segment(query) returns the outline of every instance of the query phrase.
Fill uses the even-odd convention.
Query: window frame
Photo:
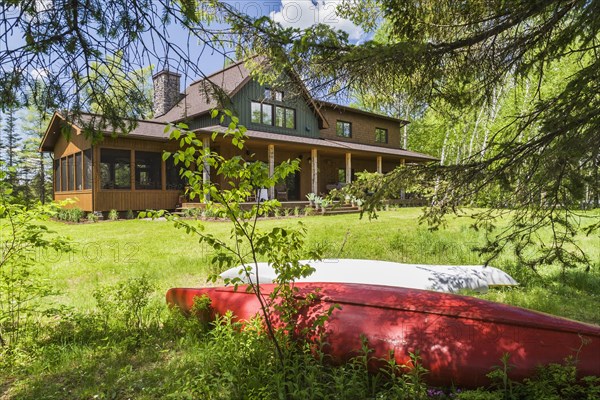
[[[387,144],[389,140],[388,131],[388,129],[376,127],[375,130],[375,142],[378,143]],[[380,140],[380,134],[383,133],[384,141]]]
[[[108,148],[100,148],[100,171],[99,175],[100,179],[100,190],[132,190],[131,181],[132,171],[131,167],[132,153],[132,149]],[[129,178],[127,182],[128,186],[116,186],[116,176],[117,172],[114,166],[109,170],[111,180],[113,184],[113,187],[104,187],[105,183],[102,176],[102,167],[105,163],[102,156],[103,151],[122,152],[129,152],[129,163],[122,165],[127,165],[129,168]],[[115,165],[114,163],[111,165]]]
[[[289,129],[296,130],[296,110],[293,108],[276,105],[275,108],[275,126],[279,128]],[[278,124],[278,116],[277,112],[281,109],[282,117],[281,124]],[[288,126],[288,122],[291,120],[292,122],[292,126]],[[292,112],[291,118],[289,118],[288,112]]]
[[[337,120],[336,123],[336,136],[346,138],[352,138],[352,122],[348,121],[341,120]],[[343,129],[346,125],[348,128],[348,134],[346,135],[344,131],[346,130],[344,129]],[[343,134],[340,134],[340,126],[342,126],[342,133]]]
[[[134,172],[135,176],[135,190],[162,190],[162,152],[142,151],[135,151],[135,158]],[[153,174],[155,179],[151,180],[151,184],[142,184],[141,175],[142,172],[148,172],[148,175],[152,178]],[[146,163],[150,158],[150,163],[147,163],[142,167],[139,160],[143,160],[146,156],[150,157],[145,160]],[[153,160],[151,158],[153,157],[158,157]],[[158,161],[157,165],[152,164]],[[151,168],[145,168],[149,166]]]

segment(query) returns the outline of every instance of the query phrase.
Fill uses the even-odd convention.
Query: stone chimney
[[[167,70],[162,70],[153,76],[154,96],[153,107],[154,117],[159,117],[165,114],[178,103],[181,97],[180,88],[180,81],[181,75]]]

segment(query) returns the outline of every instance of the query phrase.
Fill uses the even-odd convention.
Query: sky
[[[339,17],[336,12],[336,8],[343,0],[227,0],[226,2],[237,10],[255,18],[267,16],[286,27],[291,27],[303,29],[307,29],[316,24],[323,23],[340,30],[347,32],[351,41],[359,42],[369,37],[363,30],[355,25],[349,20]],[[220,54],[204,53],[201,58],[203,62],[201,68],[203,73],[207,75],[222,68],[224,64],[224,57]],[[185,41],[185,32],[181,31],[173,31],[173,39]],[[202,48],[198,47],[194,51],[200,52]],[[188,82],[195,79],[189,76]]]

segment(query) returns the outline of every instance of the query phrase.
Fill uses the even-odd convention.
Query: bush
[[[95,299],[106,330],[111,326],[118,328],[123,328],[127,331],[134,332],[141,332],[149,328],[154,323],[158,323],[156,316],[149,310],[149,306],[152,294],[154,290],[154,286],[146,276],[142,276],[138,278],[131,278],[117,284],[104,286],[94,291],[93,296]]]
[[[59,220],[72,222],[79,223],[83,217],[84,213],[81,209],[77,207],[71,208],[61,208],[58,212],[56,216]]]
[[[130,219],[135,219],[135,215],[133,211],[132,210],[128,210],[126,214],[126,219],[132,220]]]
[[[117,210],[113,209],[109,211],[108,218],[111,221],[117,221],[119,218],[119,214]]]
[[[91,212],[87,214],[87,218],[88,222],[98,222],[98,216],[93,212]]]

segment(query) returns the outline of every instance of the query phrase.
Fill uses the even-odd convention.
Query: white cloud
[[[29,73],[35,80],[41,79],[43,80],[48,77],[49,72],[47,69],[41,68],[32,68]]]
[[[282,0],[281,10],[270,12],[270,17],[275,21],[280,23],[286,27],[293,27],[301,29],[307,29],[314,25],[321,23],[331,26],[332,28],[348,32],[350,40],[356,41],[360,39],[364,36],[364,31],[349,20],[342,18],[336,14],[337,7],[343,0]]]

